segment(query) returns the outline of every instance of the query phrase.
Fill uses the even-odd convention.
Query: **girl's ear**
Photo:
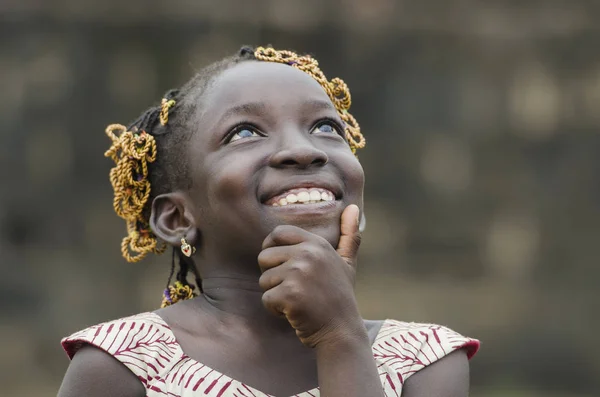
[[[192,247],[198,243],[198,226],[191,210],[191,204],[186,195],[180,192],[174,192],[157,196],[152,203],[150,222],[150,226],[155,235],[169,244],[175,246],[181,245],[181,238],[185,238]]]

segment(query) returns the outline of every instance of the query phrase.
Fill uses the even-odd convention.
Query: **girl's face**
[[[357,204],[362,211],[364,176],[363,169],[343,137],[343,124],[323,88],[310,76],[287,65],[249,61],[238,64],[222,73],[200,99],[199,110],[189,122],[197,127],[189,144],[190,174],[193,179],[190,194],[195,207],[193,212],[197,227],[202,235],[201,249],[213,249],[231,256],[255,256],[260,250],[263,239],[278,225],[288,224],[298,226],[323,237],[334,246],[338,244],[341,212],[350,204]],[[316,191],[321,195],[317,202],[302,204],[289,202],[304,199],[307,193],[316,199]]]

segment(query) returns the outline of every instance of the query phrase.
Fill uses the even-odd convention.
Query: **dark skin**
[[[184,352],[193,359],[265,393],[282,396],[296,394],[319,386],[322,396],[382,396],[381,385],[371,347],[382,322],[363,320],[360,316],[353,290],[360,236],[358,222],[363,203],[364,174],[361,166],[342,137],[339,117],[321,86],[309,76],[286,65],[246,61],[222,73],[200,99],[200,110],[190,122],[197,127],[190,142],[188,155],[191,161],[192,188],[156,197],[153,203],[151,225],[160,238],[177,247],[182,235],[198,249],[194,259],[201,273],[204,292],[200,297],[157,311],[172,329]],[[143,385],[128,369],[111,356],[93,347],[84,347],[74,356],[58,396],[145,396]],[[428,396],[463,397],[468,394],[468,364],[464,351],[457,351],[408,378],[402,394],[409,397]],[[333,193],[336,199],[326,203],[273,207],[268,200],[293,187],[322,187]]]

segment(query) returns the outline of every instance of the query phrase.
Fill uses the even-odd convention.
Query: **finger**
[[[356,258],[360,244],[361,238],[359,230],[359,214],[360,212],[358,206],[352,204],[345,208],[342,214],[340,224],[340,237],[337,249],[339,255],[346,260],[346,262],[354,266],[356,262]]]
[[[290,225],[279,225],[264,239],[262,247],[263,250],[270,247],[286,245],[294,245],[309,240],[313,235],[307,231],[298,227]]]
[[[290,246],[274,246],[262,250],[258,256],[258,262],[260,269],[264,272],[272,268],[280,265],[291,258],[292,254],[292,250]]]
[[[276,267],[265,271],[259,279],[259,286],[265,291],[276,287],[283,282],[285,275],[285,270],[280,267]]]
[[[275,316],[284,316],[283,309],[279,292],[277,287],[265,291],[262,296],[262,302],[264,307]]]

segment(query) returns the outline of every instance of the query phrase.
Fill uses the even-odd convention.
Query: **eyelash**
[[[259,128],[252,124],[247,122],[244,122],[239,124],[232,128],[225,138],[224,143],[226,144],[230,143],[235,135],[240,132],[246,129],[260,136],[265,136],[260,130]],[[317,128],[325,124],[330,124],[342,139],[346,140],[344,129],[338,121],[332,118],[323,118],[314,124],[310,129],[311,132]]]
[[[230,143],[235,135],[240,132],[246,129],[257,134],[261,136],[264,136],[264,134],[260,132],[259,128],[252,124],[247,122],[244,122],[239,124],[232,128],[225,138],[224,143],[226,144]]]
[[[345,140],[346,140],[344,129],[340,123],[336,120],[332,118],[324,118],[315,123],[311,129],[311,131],[325,124],[330,124],[334,129],[337,133],[339,135]]]

